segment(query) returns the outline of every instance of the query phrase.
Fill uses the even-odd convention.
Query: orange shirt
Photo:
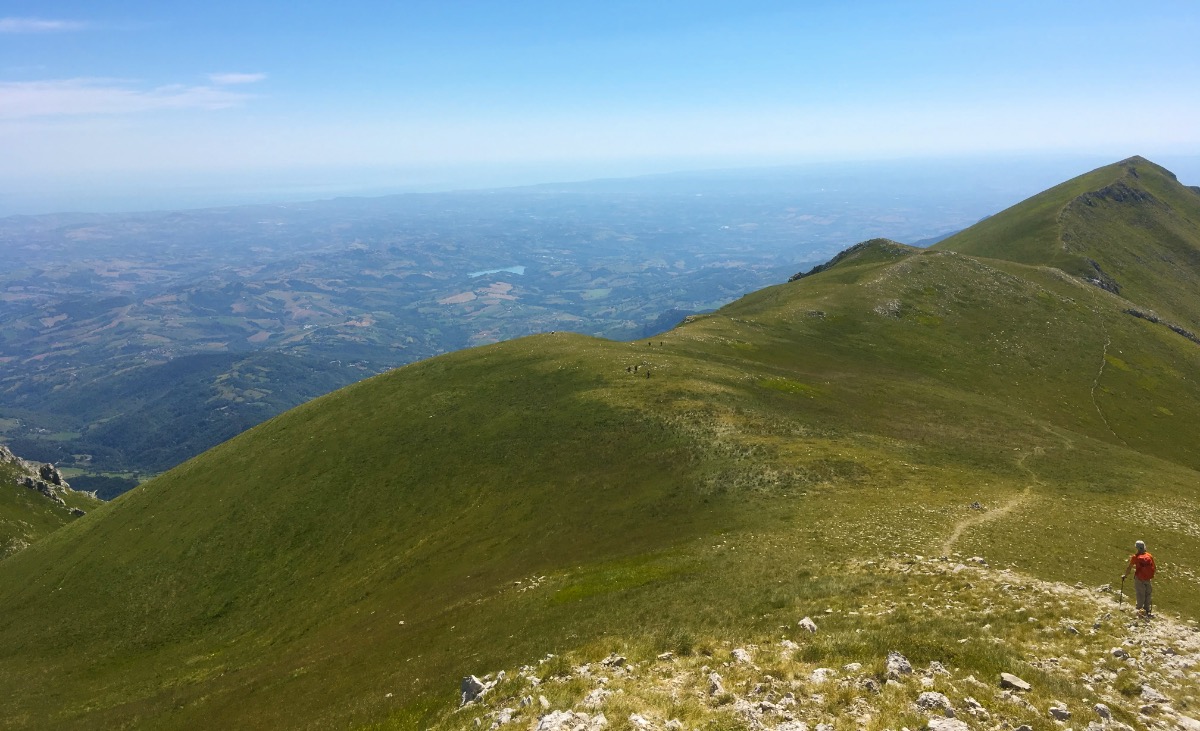
[[[1155,565],[1153,557],[1149,552],[1144,552],[1130,556],[1129,565],[1135,568],[1135,577],[1140,580],[1147,581],[1152,579],[1155,573]]]

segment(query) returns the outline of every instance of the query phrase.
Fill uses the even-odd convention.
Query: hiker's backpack
[[[1135,556],[1136,569],[1135,576],[1144,580],[1153,579],[1156,568],[1153,556],[1148,552]]]

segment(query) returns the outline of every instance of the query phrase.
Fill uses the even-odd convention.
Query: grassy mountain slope
[[[1132,302],[1157,311],[1159,315],[1195,332],[1200,326],[1200,304],[1195,295],[1200,284],[1200,197],[1194,189],[1180,184],[1173,173],[1137,156],[1076,178],[1044,192],[939,243],[935,248],[974,255],[1057,267],[1069,273],[1095,281]]]
[[[971,622],[907,609],[888,622],[861,622],[848,612],[881,596],[938,598],[940,580],[868,568],[894,554],[983,556],[1049,580],[1100,584],[1118,576],[1133,537],[1146,539],[1160,560],[1159,601],[1182,616],[1200,617],[1200,530],[1194,521],[1200,460],[1191,428],[1200,418],[1200,346],[1158,325],[1124,313],[1127,301],[1048,266],[913,249],[879,240],[809,277],[761,291],[648,342],[616,343],[558,332],[434,358],[355,384],[271,420],[161,476],[0,563],[0,724],[13,727],[104,728],[456,727],[457,680],[466,674],[535,663],[548,653],[697,651],[746,636],[768,637],[807,614],[835,607],[841,645],[805,644],[805,663],[899,649],[916,662],[940,659],[983,679],[1012,667],[1036,676],[1066,701],[1082,703],[1088,689],[1035,668],[1017,649],[948,639],[975,631]]]

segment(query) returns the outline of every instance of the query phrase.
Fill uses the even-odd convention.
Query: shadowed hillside
[[[959,612],[946,609],[960,586],[924,564],[944,554],[947,566],[975,555],[1046,581],[1096,586],[1118,577],[1133,538],[1145,538],[1160,559],[1162,608],[1181,623],[1200,615],[1200,542],[1194,520],[1200,462],[1193,426],[1200,421],[1200,346],[1156,322],[1127,314],[1132,302],[1185,322],[1200,306],[1184,295],[1196,264],[1180,254],[1200,241],[1155,202],[1184,203],[1151,164],[1126,162],[1071,181],[926,251],[875,240],[800,280],[760,291],[648,341],[618,343],[556,332],[437,357],[360,382],[285,413],[186,463],[0,563],[0,723],[17,728],[181,728],[472,727],[470,715],[454,715],[462,676],[537,664],[549,654],[582,659],[618,652],[652,658],[664,652],[725,658],[725,643],[786,635],[797,647],[770,674],[797,684],[817,665],[860,659],[882,684],[889,650],[990,682],[1004,669],[1035,676],[1045,697],[1083,708],[1095,696],[1078,674],[1061,673],[1028,655],[1058,618],[1020,632],[1024,645],[969,641],[984,625],[1018,629],[1011,620],[985,615],[987,596]],[[1176,232],[1160,245],[1148,234],[1137,251],[1174,263],[1134,270],[1112,240],[1096,238],[1082,255],[1054,249],[1055,201],[1111,184],[1132,166],[1155,197],[1097,204],[1120,225],[1136,229],[1143,214]],[[715,694],[681,711],[698,728],[734,698]],[[829,609],[834,618],[819,642],[796,631],[798,619]],[[1122,283],[1121,296],[1084,280],[1084,255]],[[549,709],[530,706],[512,728],[534,728]],[[1086,626],[1067,600],[1039,608]],[[886,622],[861,619],[889,602],[900,607]],[[1185,690],[1167,688],[1179,710],[1199,702]],[[913,721],[887,710],[865,726]],[[550,659],[543,676],[571,674]],[[624,713],[609,728],[638,728]],[[892,566],[899,553],[919,572]],[[1040,710],[1036,729],[1054,726]]]

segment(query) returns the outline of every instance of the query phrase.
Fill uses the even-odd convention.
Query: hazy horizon
[[[116,6],[14,0],[0,14],[0,213],[188,207],[349,195],[506,186],[705,169],[929,159],[1076,157],[1101,164],[1139,153],[1169,167],[1179,158],[1200,155],[1200,98],[1189,92],[1200,79],[1200,7],[1178,0],[1138,8],[1111,2],[969,6],[941,0],[898,6],[878,1],[836,7],[762,0],[734,5],[718,2],[615,2],[474,4],[358,2],[331,7],[264,1],[179,6],[138,0]],[[1153,54],[1129,43],[1153,38]]]
[[[821,163],[737,166],[697,166],[689,168],[640,170],[637,165],[585,168],[534,166],[512,166],[476,169],[358,170],[310,171],[181,177],[164,176],[156,180],[134,179],[97,181],[95,186],[64,189],[30,186],[19,189],[0,189],[0,217],[65,213],[132,213],[163,210],[181,210],[246,205],[296,203],[345,197],[372,197],[416,193],[430,193],[677,178],[690,179],[718,176],[763,177],[781,173],[807,177],[818,185],[834,176],[842,185],[875,186],[892,182],[901,186],[916,178],[948,186],[989,187],[1011,193],[1015,201],[1093,168],[1123,159],[1081,155],[1045,155],[838,161]],[[1176,173],[1184,184],[1200,184],[1200,155],[1144,156]]]

